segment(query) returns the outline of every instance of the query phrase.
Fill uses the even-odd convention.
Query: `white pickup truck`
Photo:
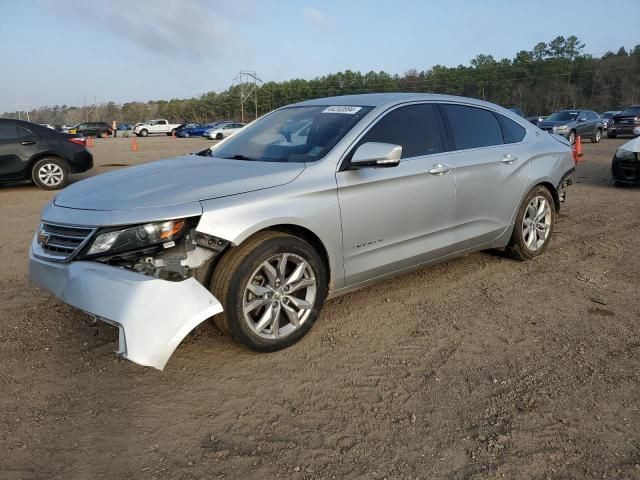
[[[161,134],[172,135],[181,124],[171,124],[165,119],[157,119],[153,120],[149,120],[140,125],[134,126],[133,133],[140,137],[145,137],[151,134]]]

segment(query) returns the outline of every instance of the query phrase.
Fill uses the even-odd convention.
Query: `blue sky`
[[[604,0],[574,2],[485,0],[409,1],[400,0],[380,2],[357,0],[296,1],[292,0],[110,0],[106,2],[37,0],[0,0],[0,58],[3,64],[0,79],[0,112],[16,110],[16,101],[36,106],[60,104],[82,105],[85,95],[88,103],[97,102],[183,98],[226,89],[240,69],[255,70],[264,81],[314,77],[341,70],[384,71],[401,74],[412,68],[420,70],[439,64],[450,66],[465,64],[478,53],[492,54],[495,58],[512,58],[518,50],[530,50],[537,42],[550,40],[559,35],[576,35],[586,43],[586,52],[598,54],[639,43],[640,0],[626,1],[611,9]]]

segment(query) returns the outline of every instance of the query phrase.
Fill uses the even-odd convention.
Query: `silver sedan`
[[[118,170],[78,182],[61,192],[45,209],[29,255],[31,280],[67,303],[120,328],[120,353],[134,362],[162,369],[178,344],[190,330],[209,317],[236,341],[258,351],[275,351],[297,342],[312,328],[326,299],[399,274],[479,250],[501,248],[518,260],[529,260],[545,252],[574,167],[573,151],[565,139],[544,133],[521,117],[494,104],[466,98],[423,94],[373,94],[318,99],[280,108],[200,154]]]

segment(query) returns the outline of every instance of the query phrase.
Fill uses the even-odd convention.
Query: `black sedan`
[[[93,167],[93,156],[86,148],[85,140],[74,135],[64,134],[40,125],[24,121],[0,118],[0,182],[7,182],[25,180],[31,180],[40,187],[47,190],[54,190],[62,188],[67,184],[69,173],[82,173]]]

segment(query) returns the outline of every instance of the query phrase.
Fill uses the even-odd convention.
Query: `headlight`
[[[632,161],[637,159],[636,154],[636,153],[629,151],[621,149],[618,149],[616,152],[615,157],[620,160]]]
[[[105,232],[98,235],[92,243],[86,255],[94,255],[108,252],[113,253],[139,249],[171,241],[179,236],[184,232],[186,224],[185,219],[177,219],[168,221],[152,223],[129,227],[124,229]]]

